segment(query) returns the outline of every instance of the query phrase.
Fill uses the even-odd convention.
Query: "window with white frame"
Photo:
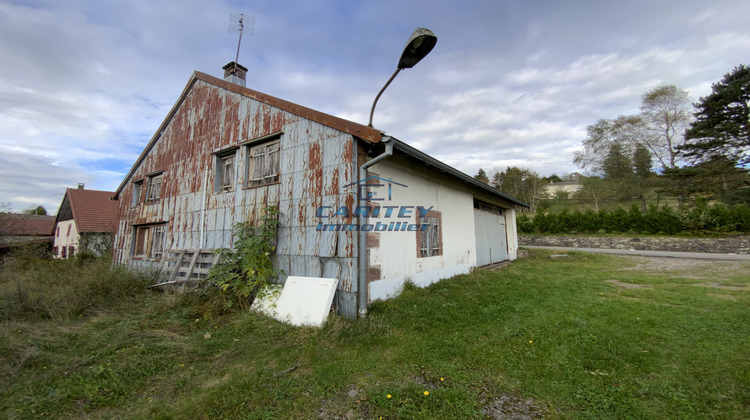
[[[218,153],[215,160],[216,164],[216,170],[214,186],[214,191],[218,193],[232,191],[235,183],[236,153],[236,149],[229,150]]]
[[[164,250],[166,224],[153,224],[155,225],[134,226],[134,237],[133,256],[142,258],[158,260],[162,258]]]
[[[440,212],[434,211],[430,211],[423,218],[418,218],[419,224],[419,229],[417,233],[417,253],[419,258],[438,256],[443,254],[442,243],[442,231],[441,227],[442,221],[442,216]]]
[[[163,181],[163,173],[158,173],[148,177],[148,182],[146,199],[146,203],[154,203],[159,201],[161,194],[162,185]]]
[[[248,146],[247,163],[247,187],[261,186],[276,183],[280,181],[280,140],[276,140],[256,145]]]

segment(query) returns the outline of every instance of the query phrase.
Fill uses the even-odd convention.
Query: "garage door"
[[[477,266],[483,266],[503,261],[508,259],[507,240],[504,214],[498,209],[493,212],[474,209],[474,222],[476,242],[477,262]]]

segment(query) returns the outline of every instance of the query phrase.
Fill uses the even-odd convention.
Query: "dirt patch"
[[[605,281],[617,287],[632,289],[643,288],[651,285],[634,284],[630,283],[626,283],[618,281],[618,280],[611,279]]]
[[[717,283],[700,283],[698,284],[693,284],[693,286],[707,287],[719,289],[735,291],[739,291],[750,290],[750,287],[746,286],[730,286],[724,285]]]
[[[649,274],[666,274],[687,279],[706,280],[713,280],[709,282],[702,282],[708,287],[715,285],[721,288],[731,286],[721,286],[721,281],[736,278],[750,280],[750,276],[745,273],[750,272],[750,263],[742,261],[724,261],[697,259],[691,259],[660,257],[626,256],[622,257],[637,262],[635,266],[621,269],[621,271],[640,271]],[[744,290],[741,286],[738,290]]]
[[[492,401],[483,408],[483,413],[491,418],[496,419],[524,420],[537,419],[543,419],[548,413],[546,409],[537,405],[532,399],[518,397],[510,395],[505,395]]]

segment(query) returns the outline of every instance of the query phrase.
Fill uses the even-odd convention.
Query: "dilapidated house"
[[[339,282],[334,303],[340,313],[352,318],[365,311],[369,302],[396,294],[406,280],[422,285],[469,271],[474,267],[516,258],[517,245],[515,207],[527,205],[494,189],[379,130],[291,103],[244,87],[246,68],[232,62],[225,66],[225,80],[194,71],[187,86],[114,195],[119,201],[119,220],[114,247],[114,262],[138,267],[159,268],[169,252],[192,250],[199,253],[232,246],[233,227],[237,222],[255,221],[267,206],[278,206],[280,218],[275,265],[286,275],[338,278]]]
[[[114,192],[85,189],[83,184],[79,184],[77,189],[67,188],[55,219],[53,254],[55,258],[66,259],[83,250],[87,250],[95,255],[99,255],[110,252],[117,223],[118,209],[118,203],[111,199]]]

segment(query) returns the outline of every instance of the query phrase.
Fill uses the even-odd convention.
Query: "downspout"
[[[366,316],[367,310],[368,289],[367,284],[367,248],[366,244],[367,232],[360,229],[367,223],[367,216],[358,215],[359,230],[358,263],[358,311],[360,317]],[[360,166],[359,174],[360,183],[367,178],[367,169],[379,162],[389,157],[393,154],[393,145],[391,136],[384,136],[382,140],[386,147],[384,152]],[[361,196],[362,192],[362,188],[358,188],[358,203],[361,203],[365,197]]]
[[[203,190],[201,208],[200,216],[199,235],[199,249],[204,248],[204,236],[205,218],[207,194],[207,188],[209,168],[207,166],[205,169],[204,175]]]

